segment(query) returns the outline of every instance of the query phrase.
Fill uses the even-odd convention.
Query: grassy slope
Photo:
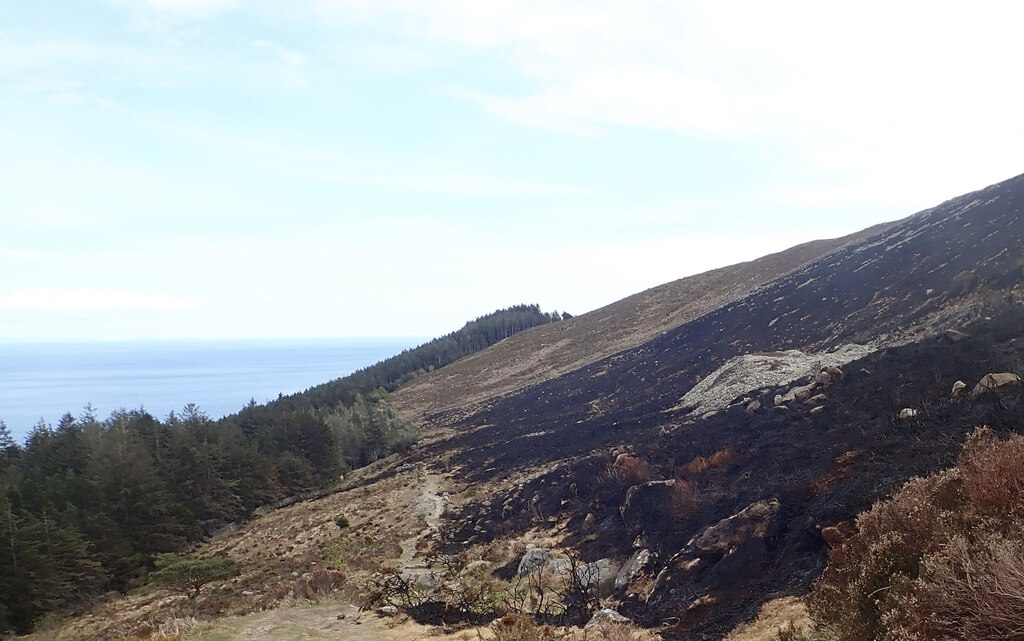
[[[392,404],[406,416],[418,421],[430,414],[476,404],[506,393],[560,376],[642,343],[737,299],[787,273],[848,243],[861,241],[882,231],[887,225],[879,225],[841,238],[813,241],[752,261],[714,270],[658,286],[572,319],[528,330],[416,380],[398,390],[392,397]]]

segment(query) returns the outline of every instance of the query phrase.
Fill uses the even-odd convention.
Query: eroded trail
[[[447,497],[440,494],[440,487],[441,475],[436,473],[427,473],[425,477],[419,494],[409,502],[408,506],[413,519],[423,518],[425,522],[425,528],[400,542],[402,552],[399,562],[402,572],[417,571],[425,571],[429,569],[424,558],[417,556],[417,544],[422,538],[432,536],[437,533],[441,516],[445,508]]]

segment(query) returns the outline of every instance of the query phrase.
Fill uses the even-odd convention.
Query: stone
[[[648,549],[644,548],[638,550],[623,564],[615,578],[614,583],[614,587],[616,592],[624,591],[632,580],[636,577],[651,560],[651,555]]]
[[[830,378],[834,381],[838,381],[844,379],[844,373],[840,367],[834,365],[823,368],[823,372],[829,375]]]
[[[518,574],[525,575],[541,570],[550,558],[550,551],[544,548],[534,548],[526,552],[521,560],[518,570]]]
[[[784,402],[783,399],[783,395],[779,394],[775,394],[773,402],[774,406],[779,407],[777,406],[782,406]]]
[[[592,530],[596,522],[596,516],[592,513],[588,513],[584,519],[581,528],[583,532],[588,532]]]
[[[959,399],[967,395],[967,385],[961,380],[957,380],[953,385],[951,390],[950,399],[953,400]]]
[[[810,409],[809,414],[813,414],[812,415],[821,413],[824,411],[825,407],[821,405],[820,405]]]
[[[973,389],[971,393],[971,398],[976,398],[983,395],[994,392],[1001,392],[1021,384],[1021,377],[1014,373],[1007,373],[990,373],[985,375],[981,380]]]
[[[804,403],[811,406],[818,406],[823,404],[828,399],[827,394],[821,393],[807,399]]]
[[[757,501],[739,512],[706,528],[688,543],[700,553],[709,553],[724,552],[750,538],[759,537],[763,538],[767,533],[771,519],[780,507],[780,502],[776,499]]]
[[[918,415],[918,411],[914,409],[910,408],[904,408],[900,410],[898,416],[899,420],[908,420],[914,418]]]
[[[592,562],[579,565],[576,570],[576,577],[580,584],[601,598],[606,598],[614,593],[615,580],[620,569],[619,565],[609,558],[605,558]]]
[[[604,608],[596,612],[584,627],[586,629],[605,622],[620,623],[627,623],[631,620],[612,609],[608,608]]]
[[[627,491],[620,512],[624,522],[627,526],[636,530],[649,529],[653,526],[671,527],[674,516],[673,509],[676,480],[665,480],[663,481],[652,481],[632,486]]]
[[[832,379],[830,375],[825,371],[821,371],[815,376],[813,380],[817,385],[822,386],[826,386],[832,384]]]
[[[745,409],[746,413],[751,414],[755,412],[761,408],[761,404],[759,400],[753,400],[747,405]]]

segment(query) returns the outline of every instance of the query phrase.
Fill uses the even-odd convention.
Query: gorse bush
[[[997,639],[1024,638],[1024,436],[1015,435],[1001,441],[987,428],[978,428],[967,440],[956,466],[928,477],[910,480],[892,500],[877,504],[857,519],[857,533],[831,550],[828,567],[812,593],[809,607],[821,630],[830,630],[836,639]]]

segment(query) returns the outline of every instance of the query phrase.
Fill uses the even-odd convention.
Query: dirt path
[[[266,639],[324,640],[365,639],[411,640],[424,638],[429,634],[438,639],[450,638],[437,636],[430,628],[408,621],[379,616],[372,612],[362,612],[354,605],[337,602],[324,602],[315,604],[289,606],[243,616],[223,618],[203,625],[185,637],[204,641],[226,638],[251,640]],[[428,473],[423,476],[417,492],[406,503],[404,508],[417,524],[421,519],[425,526],[400,541],[401,553],[399,567],[401,572],[424,572],[429,569],[424,558],[417,556],[417,545],[419,541],[436,533],[448,499],[440,492],[441,474]]]
[[[419,494],[409,504],[411,515],[415,518],[423,517],[427,526],[421,531],[400,541],[402,552],[400,559],[400,566],[403,571],[425,571],[429,569],[422,558],[416,556],[418,541],[425,537],[434,535],[437,531],[440,523],[440,518],[445,508],[447,497],[439,494],[441,474],[429,473],[426,477]]]

